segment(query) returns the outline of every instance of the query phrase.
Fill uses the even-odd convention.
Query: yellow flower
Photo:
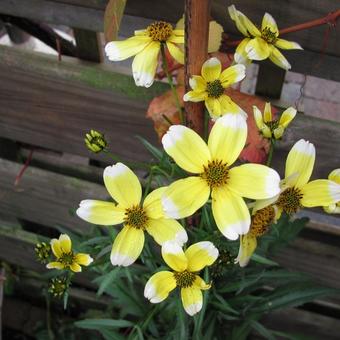
[[[270,205],[253,213],[252,220],[249,232],[245,235],[240,235],[240,243],[239,252],[237,257],[234,263],[239,263],[240,267],[245,267],[248,263],[257,246],[257,238],[261,236],[267,232],[269,227],[275,220],[275,207]]]
[[[208,48],[208,53],[212,53],[218,51],[220,47],[222,39],[223,28],[220,24],[215,21],[210,21],[209,23],[209,27]],[[180,29],[184,30],[184,16],[177,22],[176,27],[176,29]]]
[[[266,103],[264,109],[263,118],[260,110],[255,106],[253,106],[254,117],[257,127],[264,137],[271,139],[271,138],[280,139],[282,136],[285,130],[289,124],[294,118],[297,112],[293,107],[290,107],[283,112],[279,120],[273,120],[272,116],[271,105],[270,103]]]
[[[247,114],[224,93],[225,89],[231,85],[245,78],[245,65],[234,65],[222,71],[222,67],[221,62],[216,58],[214,57],[209,59],[202,65],[201,76],[195,74],[189,81],[192,91],[187,92],[182,99],[185,101],[197,102],[204,101],[207,109],[212,119],[216,119],[219,117],[228,113],[239,114],[247,118]]]
[[[235,23],[238,29],[246,38],[243,39],[236,49],[234,57],[236,62],[246,64],[253,60],[263,60],[268,58],[279,67],[287,70],[291,68],[291,66],[287,60],[278,49],[303,49],[298,43],[278,38],[279,32],[277,25],[273,17],[269,13],[265,13],[262,22],[261,29],[258,29],[244,14],[237,10],[234,5],[228,7],[229,14],[231,18]]]
[[[138,86],[150,87],[153,83],[157,67],[161,44],[165,44],[173,58],[178,62],[182,64],[184,63],[184,55],[180,48],[176,44],[184,44],[184,30],[173,29],[171,24],[163,21],[156,21],[145,29],[136,31],[134,36],[123,41],[112,41],[105,46],[105,51],[109,60],[116,61],[120,61],[135,56],[132,65],[133,76],[136,84]]]
[[[285,169],[285,177],[281,182],[281,190],[280,194],[270,199],[257,201],[254,206],[255,211],[274,203],[277,208],[276,219],[280,217],[281,213],[284,212],[290,215],[297,212],[300,208],[304,207],[308,208],[320,206],[328,206],[340,201],[340,185],[334,181],[322,179],[309,181],[312,173],[315,161],[315,148],[313,144],[301,139],[293,147],[290,151],[287,157]]]
[[[81,201],[80,206],[76,212],[78,216],[88,222],[100,225],[115,225],[123,223],[123,228],[118,234],[113,244],[110,260],[113,265],[128,266],[135,262],[142,251],[144,244],[144,231],[148,232],[160,246],[167,241],[172,240],[177,242],[181,245],[187,241],[187,234],[181,224],[174,220],[165,217],[161,205],[160,198],[166,189],[166,187],[162,187],[155,190],[148,194],[142,203],[142,187],[136,175],[125,165],[121,163],[116,163],[118,164],[106,167],[103,175],[106,188],[111,196],[118,204],[104,201],[94,200],[85,200]]]
[[[234,240],[240,235],[248,232],[250,224],[250,216],[247,206],[242,197],[257,199],[269,198],[278,194],[280,190],[279,186],[280,178],[276,171],[266,166],[258,164],[248,164],[232,167],[232,164],[236,161],[245,145],[247,134],[247,124],[243,117],[239,115],[228,114],[218,119],[211,130],[207,145],[196,132],[184,126],[178,125],[171,126],[167,133],[162,137],[162,143],[165,150],[181,168],[195,175],[184,179],[177,180],[167,188],[162,196],[162,203],[165,214],[173,218],[182,218],[192,215],[207,202],[211,193],[212,201],[212,212],[218,228],[225,237]]]
[[[325,207],[324,206],[324,210],[328,213],[340,213],[340,199],[339,201],[332,203],[332,204]],[[329,174],[328,179],[340,185],[340,169],[335,169]]]
[[[72,243],[70,237],[66,234],[61,234],[59,239],[52,239],[50,243],[51,245],[52,251],[55,257],[56,257],[56,261],[48,263],[46,267],[49,269],[69,269],[75,272],[81,272],[82,269],[81,266],[86,266],[90,265],[93,261],[92,257],[90,255],[83,253],[79,253],[77,254],[72,251]]]
[[[181,297],[183,306],[186,312],[191,316],[199,312],[202,307],[202,294],[201,290],[205,290],[209,289],[211,285],[206,283],[203,279],[198,276],[197,272],[201,271],[204,267],[212,265],[218,257],[218,249],[210,242],[204,241],[193,244],[184,252],[178,244],[173,242],[166,242],[162,247],[162,256],[166,264],[175,272],[165,271],[161,271],[153,275],[146,284],[144,292],[144,296],[149,299],[151,303],[159,303],[166,299],[171,291],[177,287],[181,288]]]

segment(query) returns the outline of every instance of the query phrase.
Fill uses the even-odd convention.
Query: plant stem
[[[204,136],[203,136],[205,141],[207,142],[208,141],[208,137],[209,123],[209,118],[210,116],[206,109],[204,112]]]
[[[270,147],[268,156],[266,164],[268,166],[270,166],[272,161],[273,154],[275,146],[275,139],[271,139],[270,142]]]
[[[137,168],[150,169],[150,166],[152,166],[152,164],[148,164],[143,162],[135,162],[125,161],[120,158],[120,157],[115,155],[108,150],[106,149],[105,149],[102,151],[112,159],[117,162],[122,162],[127,165],[133,168]]]
[[[50,299],[47,292],[46,293],[45,297],[46,299],[46,323],[48,336],[50,340],[54,340],[54,336],[51,325],[51,314],[50,303]]]
[[[152,167],[151,166],[150,172],[148,178],[148,180],[146,184],[144,193],[143,200],[144,202],[144,200],[148,194],[150,190],[151,185],[153,177],[154,168]]]
[[[173,83],[173,82],[170,72],[169,74],[168,64],[166,58],[165,52],[164,45],[165,44],[161,43],[162,67],[167,77],[169,85],[170,85],[175,102],[177,109],[179,113],[180,119],[181,124],[185,124],[185,121],[182,108],[179,100],[177,91]]]

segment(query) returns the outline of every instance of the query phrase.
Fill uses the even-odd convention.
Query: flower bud
[[[51,248],[50,245],[45,243],[46,242],[40,242],[42,243],[37,243],[35,247],[35,251],[37,258],[38,261],[44,264],[48,262],[50,257],[51,252]]]
[[[98,153],[102,151],[106,148],[108,144],[106,140],[105,139],[103,134],[97,131],[93,130],[92,130],[88,133],[86,133],[85,142],[86,146],[90,152]]]
[[[67,277],[55,277],[54,279],[53,277],[49,285],[48,292],[56,298],[62,298],[63,296],[67,291],[69,286],[68,282]]]

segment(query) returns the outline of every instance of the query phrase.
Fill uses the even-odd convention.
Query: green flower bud
[[[67,277],[60,277],[62,278],[57,277],[52,279],[49,285],[48,292],[56,298],[62,298],[65,293],[66,293],[69,287],[69,283],[68,282]]]
[[[210,271],[213,279],[222,276],[226,273],[227,269],[233,266],[234,264],[235,259],[228,250],[219,250],[219,256],[215,262],[211,267]]]
[[[45,243],[46,242],[40,242],[42,243],[37,243],[35,247],[35,251],[37,258],[38,261],[44,264],[46,264],[49,260],[51,253],[51,249],[50,245]]]
[[[106,140],[105,139],[103,134],[97,131],[93,130],[92,130],[88,133],[86,133],[85,142],[86,146],[90,152],[98,153],[102,151],[106,148],[108,144]]]

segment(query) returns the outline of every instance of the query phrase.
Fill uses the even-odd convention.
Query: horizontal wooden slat
[[[103,0],[31,0],[24,5],[21,0],[2,0],[0,4],[0,13],[24,17],[44,22],[97,31],[103,31],[103,19],[104,11],[107,1]],[[325,35],[324,34],[326,26],[323,26],[286,35],[287,39],[298,41],[306,51],[288,53],[289,59],[292,64],[294,71],[307,73],[313,75],[336,80],[340,79],[340,65],[339,59],[331,56],[340,56],[340,47],[337,43],[336,37],[339,32],[339,25],[337,25],[330,36],[323,61],[319,66],[320,56],[317,52],[323,51]],[[252,20],[259,25],[265,12],[271,13],[277,21],[280,29],[325,16],[330,12],[338,9],[337,2],[330,0],[321,2],[316,0],[310,1],[301,0],[290,3],[266,0],[261,2],[235,0],[233,3]],[[160,2],[156,2],[152,0],[144,0],[142,1],[131,1],[127,2],[125,14],[130,17],[126,21],[131,23],[131,16],[142,17],[149,19],[163,19],[174,23],[183,15],[184,2],[167,0]],[[212,17],[222,24],[227,32],[235,36],[241,36],[227,13],[227,3],[223,0],[215,0],[212,4]],[[126,26],[123,18],[121,30],[130,30]]]

